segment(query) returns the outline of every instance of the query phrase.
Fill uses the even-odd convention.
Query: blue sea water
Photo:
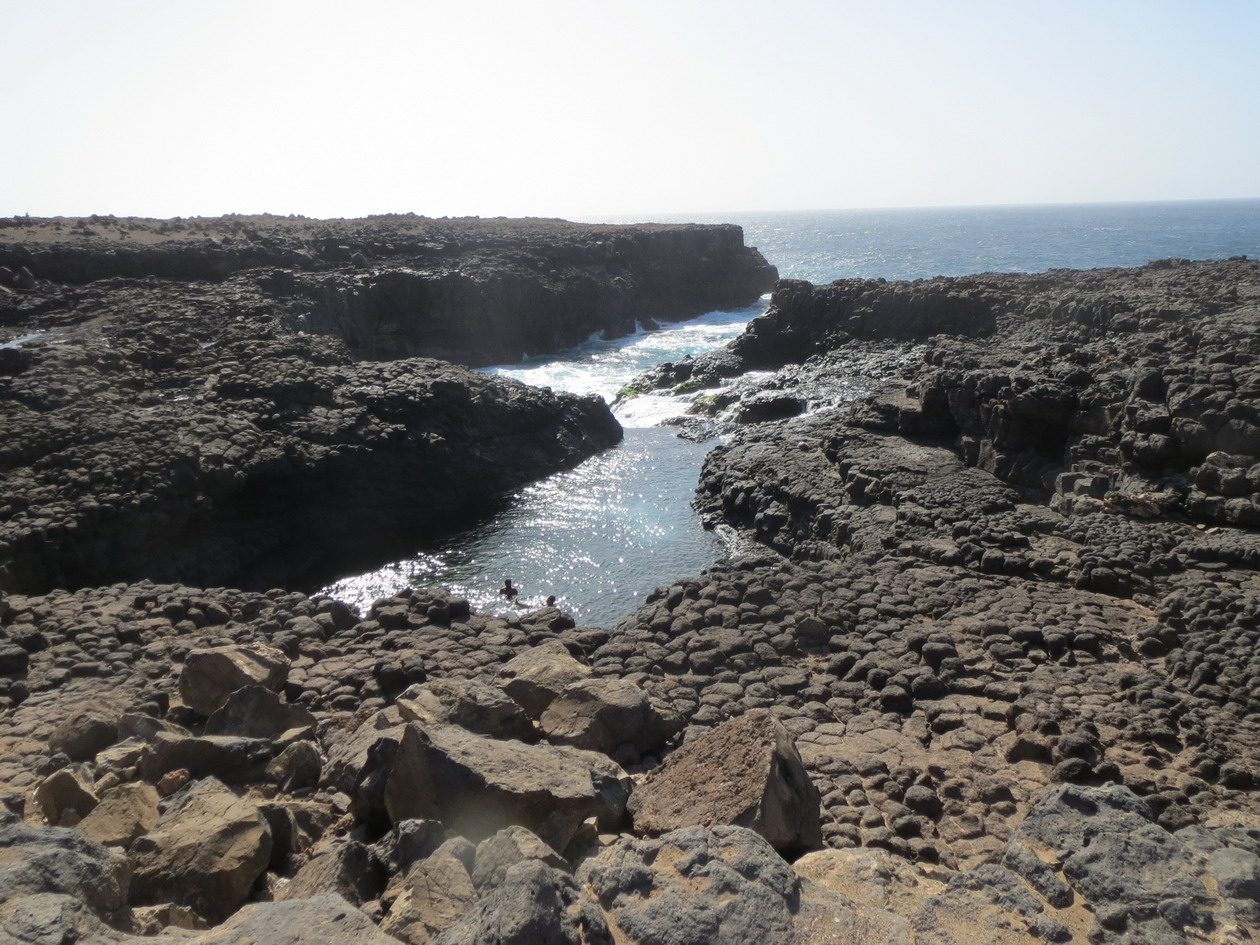
[[[481,611],[512,611],[496,592],[506,576],[512,578],[527,605],[537,607],[548,594],[584,624],[608,626],[635,608],[655,586],[698,573],[725,553],[719,537],[703,530],[690,504],[701,462],[710,445],[686,442],[658,422],[680,411],[676,399],[650,396],[632,399],[616,411],[627,433],[625,442],[575,468],[526,487],[471,527],[417,545],[414,555],[363,574],[347,576],[322,590],[363,607],[403,586],[446,587],[469,598]],[[1260,200],[1172,203],[655,216],[657,222],[728,222],[743,225],[746,245],[757,245],[782,276],[820,283],[847,277],[910,279],[988,271],[1017,272],[1138,265],[1168,256],[1202,259],[1260,255]],[[716,348],[737,335],[765,306],[765,301],[743,310],[720,312],[612,341],[594,340],[571,351],[488,370],[540,386],[612,397],[631,378],[657,363]],[[605,222],[646,222],[648,218],[605,218]]]

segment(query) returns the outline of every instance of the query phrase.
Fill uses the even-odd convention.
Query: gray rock
[[[69,829],[61,828],[37,828],[14,822],[0,822],[0,902],[38,894],[66,894],[82,901],[94,915],[106,922],[115,921],[125,909],[131,880],[131,865],[127,859]]]
[[[187,945],[252,945],[259,942],[268,945],[397,945],[397,941],[377,929],[366,915],[335,894],[324,894],[305,899],[256,903],[244,907],[220,926],[186,939]]]
[[[263,686],[244,686],[232,692],[221,706],[211,713],[205,724],[204,734],[260,738],[274,738],[291,729],[314,729],[316,718],[305,708],[283,702],[275,692]]]
[[[408,723],[385,785],[384,801],[392,822],[413,818],[438,819],[450,830],[477,842],[514,823],[528,828],[554,848],[564,849],[583,820],[593,816],[610,825],[621,819],[629,791],[629,779],[616,764],[599,754],[561,746],[531,745],[482,737],[453,726],[424,726]]]
[[[445,828],[436,820],[408,819],[397,822],[372,848],[373,858],[389,876],[408,871],[412,864],[433,854],[445,841]]]
[[[684,722],[676,712],[653,704],[647,693],[629,680],[606,677],[593,677],[568,685],[547,707],[540,718],[540,728],[549,741],[612,755],[620,746],[631,746],[637,755],[654,753],[683,728]]]
[[[404,720],[430,724],[450,724],[459,726],[471,732],[495,738],[533,741],[536,737],[534,729],[523,709],[500,689],[473,680],[446,679],[431,681],[413,686],[400,695],[395,704]]]
[[[504,689],[524,710],[530,718],[539,719],[550,703],[568,686],[590,676],[591,670],[571,656],[565,646],[560,641],[549,641],[530,649],[508,661],[499,671],[498,678]]]
[[[475,867],[472,874],[473,883],[480,891],[490,888],[500,883],[510,867],[525,860],[536,860],[558,869],[566,870],[569,866],[559,854],[526,828],[513,824],[481,842],[476,849]]]
[[[94,945],[141,945],[154,940],[138,938],[118,931],[104,924],[82,901],[70,895],[54,893],[43,893],[22,896],[0,901],[0,940],[9,945],[70,945],[77,942]]]
[[[608,945],[613,945],[614,940],[599,909],[572,878],[538,861],[530,860],[514,865],[493,892],[483,897],[466,916],[435,939],[437,945]]]
[[[581,866],[577,880],[592,890],[599,903],[631,943],[667,942],[673,945],[796,945],[793,916],[799,899],[799,884],[790,867],[760,835],[741,827],[689,827],[650,840],[620,841]]]

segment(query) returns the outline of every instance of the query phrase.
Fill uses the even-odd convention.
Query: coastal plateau
[[[67,589],[27,588],[1,602],[0,927],[14,942],[349,942],[781,943],[1246,942],[1260,933],[1260,579],[1260,262],[1164,260],[1142,268],[889,282],[778,283],[769,310],[724,351],[661,367],[632,386],[683,390],[736,435],[707,459],[696,503],[712,523],[740,534],[758,550],[659,589],[614,628],[584,628],[553,607],[492,618],[447,593],[404,589],[360,614],[339,601],[292,592],[161,583],[135,572]],[[334,404],[375,383],[386,398],[396,387],[370,371],[454,372],[433,362],[355,360],[340,344],[278,321],[266,339],[254,328],[203,390],[267,402],[254,388],[290,371],[250,370],[245,347],[297,349],[312,378],[335,372]],[[10,392],[84,402],[109,390],[65,394],[48,341],[13,349]],[[217,432],[235,470],[294,433],[258,423]],[[857,360],[885,381],[853,408],[827,407],[840,377]],[[48,494],[75,511],[101,492],[87,482],[49,480]],[[568,426],[595,443],[598,410],[558,398],[535,409],[579,411]],[[423,399],[421,382],[401,381],[400,400]],[[717,386],[752,369],[761,372],[738,389]],[[205,400],[204,419],[237,416]],[[365,485],[386,490],[387,469]]]

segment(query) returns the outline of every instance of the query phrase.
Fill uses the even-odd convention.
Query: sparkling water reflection
[[[497,593],[505,577],[522,590],[519,602],[534,608],[554,593],[560,606],[588,625],[610,625],[622,617],[658,585],[698,571],[720,557],[724,549],[715,535],[704,531],[690,505],[698,470],[708,446],[679,439],[667,428],[628,428],[623,443],[594,457],[575,469],[536,482],[509,499],[498,512],[469,528],[419,549],[413,557],[331,585],[324,592],[363,605],[406,586],[429,587],[444,586],[467,598],[482,612],[507,612],[513,609]]]

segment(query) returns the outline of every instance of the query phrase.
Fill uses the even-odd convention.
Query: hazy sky
[[[412,211],[427,215],[592,215],[1237,197],[1260,197],[1260,3],[1255,0],[759,0],[339,0],[0,0],[6,39],[0,61],[4,108],[0,120],[0,215],[192,215],[264,212],[333,216]]]

